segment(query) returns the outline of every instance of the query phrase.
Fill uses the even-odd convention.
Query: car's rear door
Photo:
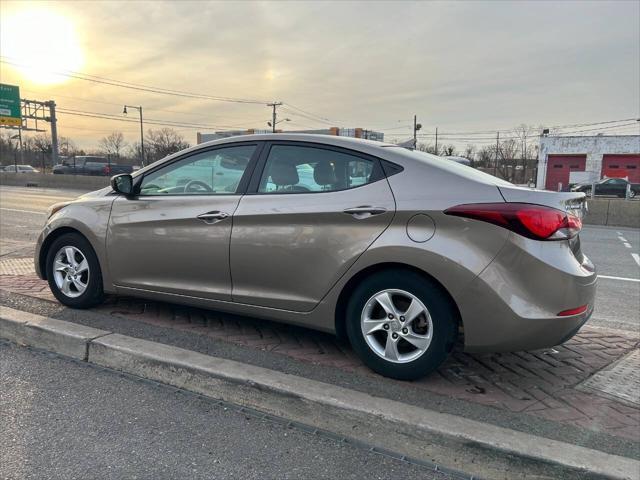
[[[229,267],[229,245],[232,216],[247,185],[259,151],[260,143],[239,143],[193,153],[145,174],[141,184],[139,195],[131,199],[121,196],[113,202],[107,239],[109,268],[117,287],[133,288],[225,301],[231,300],[231,281]]]
[[[230,254],[231,271],[233,282],[232,299],[237,302],[295,311],[308,311],[314,308],[332,286],[387,227],[394,216],[396,204],[379,160],[348,150],[301,142],[273,142],[265,147],[246,195],[242,198],[234,215]]]

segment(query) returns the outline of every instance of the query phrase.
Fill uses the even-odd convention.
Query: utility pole
[[[277,117],[277,113],[276,109],[277,107],[282,105],[284,103],[280,102],[273,102],[266,105],[273,108],[272,115],[272,120],[271,124],[272,128],[272,133],[275,133],[276,131]]]
[[[437,157],[438,153],[438,127],[436,127],[435,134],[435,154]]]
[[[127,116],[127,108],[133,108],[139,111],[140,129],[141,153],[141,157],[140,159],[142,168],[145,166],[144,142],[143,123],[143,117],[142,110],[143,112],[142,106],[135,106],[125,105],[123,110],[123,114]]]
[[[44,104],[49,107],[49,114],[51,126],[51,132],[52,150],[51,155],[52,165],[56,165],[58,162],[58,148],[57,125],[56,112],[55,110],[56,106],[55,101],[51,100]]]
[[[417,131],[421,129],[422,125],[417,123],[417,115],[414,115],[413,122],[413,135],[414,149],[417,148]]]
[[[524,134],[523,151],[523,179],[522,183],[528,182],[527,181],[527,174],[526,176],[527,170],[527,142],[526,144],[527,134],[525,130]]]
[[[499,142],[499,130],[497,133],[496,149],[494,167],[494,176],[497,176],[497,166],[498,162]]]

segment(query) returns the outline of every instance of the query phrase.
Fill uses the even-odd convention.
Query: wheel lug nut
[[[408,329],[407,328],[403,328],[402,331],[403,334],[407,334],[408,333]]]
[[[400,316],[400,318],[399,318],[401,322],[404,322],[405,321],[405,317],[404,316]]]
[[[397,339],[398,338],[398,334],[394,332],[392,335],[393,340],[394,339]]]
[[[386,331],[387,330],[389,329],[389,325],[388,324],[384,324],[383,327]]]
[[[394,317],[394,315],[392,314],[388,314],[388,318],[391,319],[395,318]]]

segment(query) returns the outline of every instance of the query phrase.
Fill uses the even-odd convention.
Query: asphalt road
[[[581,234],[582,248],[595,264],[601,276],[596,301],[596,307],[590,324],[611,328],[637,331],[640,327],[640,242],[640,230],[623,228],[585,226]],[[1,186],[0,191],[0,255],[29,256],[33,255],[33,245],[45,220],[45,213],[51,204],[73,198],[83,192],[66,190],[13,187]]]
[[[138,380],[54,355],[0,342],[0,478],[21,479],[39,478],[146,479],[184,478],[195,479],[269,479],[363,478],[449,479],[453,477],[416,465],[349,445],[332,438],[315,435],[287,427],[283,424],[261,419],[207,399],[168,387]]]

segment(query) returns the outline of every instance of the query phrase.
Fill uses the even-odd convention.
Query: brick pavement
[[[585,326],[575,337],[565,344],[554,349],[503,354],[469,354],[456,350],[439,370],[429,377],[412,383],[412,387],[513,412],[526,413],[563,424],[567,424],[640,441],[640,406],[624,402],[585,388],[580,385],[593,374],[639,347],[638,337],[621,332]],[[363,365],[349,347],[330,335],[262,320],[232,316],[212,311],[121,297],[113,297],[95,310],[150,324],[189,331],[231,343],[282,354],[300,361],[338,368],[366,375],[376,375]],[[0,268],[0,290],[54,300],[46,284],[34,275],[5,275]]]

